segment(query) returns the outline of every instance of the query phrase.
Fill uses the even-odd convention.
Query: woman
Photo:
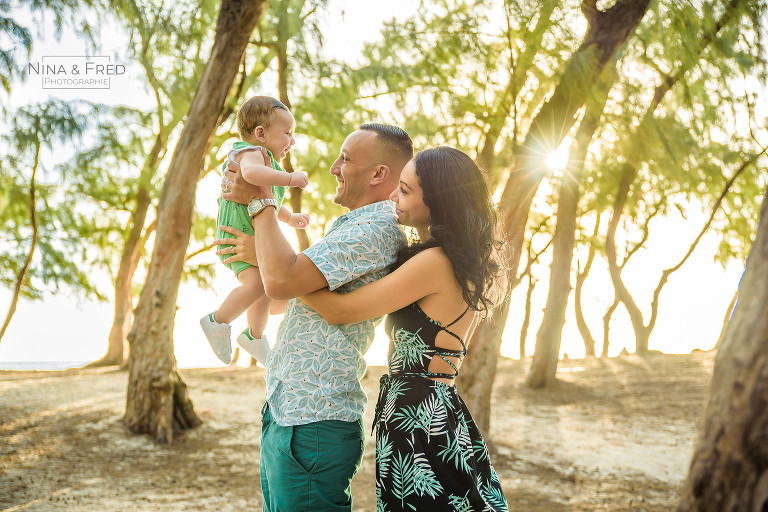
[[[469,340],[480,319],[491,307],[491,288],[500,268],[495,259],[495,213],[482,172],[466,154],[451,147],[438,147],[421,152],[403,168],[399,186],[390,197],[395,203],[400,224],[414,227],[420,239],[401,251],[394,271],[384,278],[345,294],[322,290],[300,298],[333,324],[356,322],[390,313],[384,325],[394,345],[389,362],[389,375],[383,376],[375,415],[377,510],[447,510],[500,511],[508,509],[498,478],[490,462],[484,441],[467,408],[455,390],[454,383]]]

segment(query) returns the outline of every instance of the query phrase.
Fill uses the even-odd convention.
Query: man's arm
[[[232,254],[225,262],[244,261],[260,268],[266,294],[274,299],[289,299],[329,286],[320,270],[303,254],[296,255],[278,227],[276,215],[272,208],[268,207],[252,220],[256,232],[253,238],[237,230],[220,225],[222,230],[234,235],[235,239],[228,238],[214,241],[218,245],[230,245],[233,249],[222,249],[216,254]],[[229,162],[223,177],[230,181],[226,185],[228,192],[222,192],[222,198],[247,205],[254,198],[272,198],[271,187],[254,186],[243,179],[241,171]]]
[[[279,228],[270,235],[265,233],[261,243],[273,243],[263,241],[269,238],[279,246],[282,256],[277,255],[279,279],[271,279],[276,276],[269,275],[258,259],[256,248],[256,237],[247,235],[236,229],[226,226],[218,226],[223,231],[231,234],[236,238],[226,238],[214,240],[214,245],[229,246],[219,250],[215,254],[230,256],[222,262],[227,264],[237,261],[243,261],[260,268],[267,295],[271,298],[281,300],[293,298],[328,286],[327,280],[319,269],[303,254],[295,254]],[[270,208],[258,215],[270,216]],[[271,256],[264,255],[268,260]],[[287,267],[291,268],[283,268],[283,264]]]
[[[275,213],[272,208],[267,208],[255,216],[252,222],[255,233],[254,238],[256,254],[266,294],[270,297],[276,299],[287,299],[296,297],[328,286],[325,276],[312,262],[305,254],[296,254],[280,230]]]

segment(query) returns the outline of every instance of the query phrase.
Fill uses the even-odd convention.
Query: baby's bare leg
[[[246,310],[247,322],[250,329],[250,333],[252,337],[257,338],[263,337],[262,336],[268,320],[270,310],[271,300],[268,296],[264,295],[252,303]]]
[[[265,297],[263,284],[258,267],[250,267],[241,271],[237,276],[242,285],[233,290],[227,297],[216,312],[214,316],[214,320],[219,323],[230,323],[244,312],[249,309],[252,304],[261,298]],[[249,316],[249,326],[250,324],[250,314]]]

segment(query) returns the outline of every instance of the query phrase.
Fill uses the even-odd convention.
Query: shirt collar
[[[360,217],[378,213],[388,213],[395,214],[395,206],[393,201],[388,199],[386,200],[377,202],[360,207],[338,217],[334,224],[334,226]]]

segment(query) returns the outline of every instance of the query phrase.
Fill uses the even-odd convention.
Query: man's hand
[[[305,229],[310,221],[309,215],[301,213],[292,213],[286,223],[294,228],[301,229]]]
[[[309,183],[307,175],[302,172],[296,171],[289,173],[289,186],[294,187],[298,187],[304,189]]]
[[[255,252],[254,237],[246,234],[234,228],[226,226],[219,226],[219,229],[235,236],[237,238],[228,238],[218,239],[214,241],[214,245],[225,245],[229,246],[217,251],[216,255],[231,255],[226,259],[222,261],[225,265],[237,261],[241,261],[250,264],[254,266],[258,266],[258,260]]]
[[[267,186],[258,186],[250,184],[243,179],[238,161],[228,158],[227,167],[223,174],[222,181],[222,192],[221,197],[227,200],[246,205],[254,198],[272,198],[272,192],[271,187]],[[266,149],[262,147],[260,149],[265,162],[271,162]],[[242,153],[237,156],[243,157]]]

